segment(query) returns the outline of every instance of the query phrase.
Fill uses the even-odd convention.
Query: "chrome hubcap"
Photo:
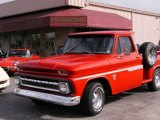
[[[103,99],[103,94],[102,89],[98,87],[99,88],[96,88],[93,94],[93,97],[92,101],[94,109],[98,109],[102,107]]]
[[[157,88],[160,88],[160,71],[156,72],[158,73],[155,73],[155,84]]]
[[[156,61],[157,56],[156,55],[156,51],[153,47],[152,49],[150,49],[148,56],[148,57],[150,64],[152,64],[153,65]]]

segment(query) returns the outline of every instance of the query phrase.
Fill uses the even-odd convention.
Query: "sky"
[[[160,13],[160,0],[90,0],[88,1],[93,1],[103,3],[111,4],[125,7],[130,8],[136,9],[143,10],[151,12]],[[15,0],[0,0],[0,4],[7,2],[10,2]]]
[[[103,3],[111,4],[125,7],[130,8],[141,10],[143,10],[151,12],[160,13],[160,0],[91,0],[89,1],[94,1],[98,2]]]
[[[5,3],[10,2],[15,0],[0,0],[0,4],[1,4]]]

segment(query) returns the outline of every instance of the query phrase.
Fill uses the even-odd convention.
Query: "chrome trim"
[[[3,70],[8,71],[10,70],[10,67],[3,67],[2,66]]]
[[[128,68],[120,69],[113,71],[100,73],[92,75],[89,75],[81,77],[75,78],[75,80],[79,80],[88,79],[99,77],[101,77],[107,75],[113,74],[121,72],[126,71],[130,72],[143,69],[143,65],[140,65],[131,67]]]
[[[40,83],[53,85],[57,85],[58,87],[59,83],[55,82],[51,82],[45,81],[34,79],[23,78],[19,76],[17,77],[21,80],[37,83]]]
[[[2,89],[8,87],[10,84],[10,80],[8,80],[5,82],[6,83],[0,84],[0,89]]]
[[[22,96],[28,97],[34,99],[36,99],[49,102],[58,104],[66,106],[74,106],[79,104],[80,102],[80,96],[70,97],[68,97],[56,95],[44,93],[34,91],[21,89],[20,88],[16,88],[14,92],[16,94]]]
[[[3,84],[7,83],[8,80],[2,80],[4,81],[0,81],[0,85]]]
[[[39,87],[35,85],[31,85],[23,84],[23,81],[26,81],[36,83],[40,83],[44,84],[48,85],[46,84],[50,85],[54,85],[59,87],[59,83],[53,82],[43,81],[35,79],[21,78],[23,77],[18,76],[17,77],[20,81],[20,85],[27,87],[40,89],[43,90],[47,90],[55,92],[59,92],[60,94],[60,90],[58,89],[54,89],[42,87]]]
[[[26,85],[21,83],[22,86],[33,88],[44,90],[47,90],[55,92],[59,92],[60,94],[60,91],[58,90],[52,89],[41,87],[34,86],[30,85]]]

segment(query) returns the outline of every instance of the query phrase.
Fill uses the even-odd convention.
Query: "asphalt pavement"
[[[50,104],[44,105],[39,106],[34,104],[30,99],[17,96],[13,93],[15,86],[14,82],[14,78],[12,76],[11,81],[11,85],[6,89],[0,93],[0,120],[160,120],[160,91],[156,92],[149,92],[146,86],[143,86],[133,90],[114,96],[112,96],[108,97],[104,106],[103,110],[99,115],[95,116],[89,117],[85,115],[80,111],[79,111],[78,107],[67,107]]]

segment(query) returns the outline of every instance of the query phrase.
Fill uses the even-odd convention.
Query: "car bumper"
[[[4,71],[5,70],[6,72],[10,71],[10,67],[2,67]]]
[[[17,68],[15,67],[1,67],[7,72],[16,72],[17,70]]]
[[[5,80],[7,81],[0,81],[0,89],[2,89],[8,87],[10,83],[10,80]]]
[[[79,104],[80,102],[80,96],[71,97],[67,97],[55,95],[44,93],[34,91],[21,89],[20,88],[16,88],[14,92],[14,93],[18,95],[27,97],[40,100],[49,102],[61,105],[68,106],[74,106]]]

